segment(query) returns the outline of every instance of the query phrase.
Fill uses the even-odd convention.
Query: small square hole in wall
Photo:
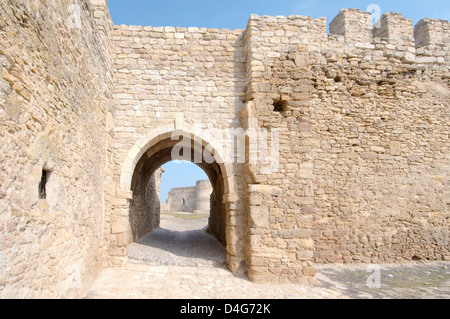
[[[45,170],[42,170],[42,174],[41,179],[39,185],[39,198],[42,199],[46,199],[47,195],[47,192],[46,188],[49,175],[49,172]]]
[[[274,112],[277,112],[282,113],[286,110],[287,102],[287,101],[280,99],[278,100],[274,100],[273,104],[274,108]]]

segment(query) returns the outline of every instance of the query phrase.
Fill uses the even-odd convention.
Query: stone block
[[[306,133],[310,133],[312,130],[312,125],[308,123],[300,123],[299,122],[298,127],[299,132]]]
[[[127,225],[128,221],[126,217],[114,216],[112,217],[111,226],[111,233],[114,234],[118,234],[125,233],[127,230]]]
[[[316,276],[317,272],[315,268],[309,267],[305,267],[302,271],[303,275],[306,276]]]
[[[259,206],[252,206],[251,205],[249,214],[250,222],[250,227],[270,228],[268,227],[270,226],[269,219],[269,210],[267,207]]]
[[[311,230],[307,229],[283,229],[278,231],[278,235],[282,238],[285,239],[309,239],[311,235]]]
[[[313,251],[305,250],[303,251],[298,251],[296,255],[298,260],[304,261],[308,261],[312,259],[313,259],[314,253]]]
[[[298,52],[295,57],[295,64],[297,67],[304,68],[308,68],[310,64],[309,55],[309,53],[307,52]]]
[[[401,143],[399,142],[391,142],[390,145],[390,154],[394,156],[398,156],[401,155]]]
[[[267,185],[265,185],[254,184],[249,186],[249,192],[252,193],[258,193],[263,195],[276,196],[280,196],[282,195],[282,191],[279,187]]]

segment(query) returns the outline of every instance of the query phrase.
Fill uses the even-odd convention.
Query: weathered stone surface
[[[251,226],[252,227],[270,228],[269,212],[269,208],[268,207],[258,206],[251,206],[250,208],[249,215]]]
[[[93,18],[96,7],[80,5],[80,20],[83,30],[70,23],[71,13],[67,6],[69,2],[55,1],[17,1],[11,2],[1,0],[0,6],[0,213],[0,298],[72,298],[80,295],[90,282],[107,263],[107,245],[110,229],[106,233],[105,212],[105,186],[113,178],[108,168],[108,139],[106,114],[111,106],[114,51],[112,49],[112,25],[107,10],[103,9],[105,22],[100,33],[96,24],[103,18]],[[43,170],[46,171],[46,197],[39,193],[39,185],[42,181]]]
[[[205,180],[203,181],[197,181],[196,186],[190,187],[179,188],[175,188],[170,191],[166,203],[161,203],[161,211],[170,211],[189,212],[193,213],[195,211],[209,211],[210,207],[210,198],[212,190],[209,180]]]
[[[0,149],[0,270],[0,297],[78,297],[105,264],[121,265],[126,261],[127,245],[159,225],[158,176],[152,174],[172,157],[170,152],[181,137],[192,137],[197,147],[189,157],[208,173],[212,185],[210,231],[227,247],[229,268],[235,272],[246,271],[254,281],[303,282],[314,280],[313,263],[399,262],[420,258],[435,260],[448,259],[448,173],[449,29],[449,21],[424,19],[413,29],[411,21],[395,13],[384,14],[376,30],[367,25],[367,14],[354,9],[343,9],[330,26],[331,34],[327,34],[326,20],[300,16],[274,17],[251,15],[246,30],[223,30],[200,28],[113,26],[104,0],[81,0],[81,16],[73,16],[65,1],[0,1]],[[251,136],[251,129],[268,135],[266,148]],[[234,158],[227,162],[226,151],[237,150]],[[43,171],[49,173],[42,191]]]

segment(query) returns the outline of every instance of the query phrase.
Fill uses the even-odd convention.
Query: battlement
[[[450,23],[446,20],[438,20],[426,18],[419,21],[416,25],[414,31],[414,35],[416,47],[419,48],[426,46],[450,46]]]
[[[314,49],[337,36],[342,36],[346,43],[376,44],[383,41],[404,50],[409,47],[416,48],[427,46],[431,49],[440,49],[448,50],[448,45],[450,41],[450,25],[449,21],[425,18],[418,22],[414,28],[412,21],[395,12],[384,13],[375,25],[372,22],[371,13],[352,8],[341,10],[337,16],[330,22],[328,35],[327,30],[327,22],[325,17],[314,19],[309,16],[294,15],[284,16],[250,15],[246,30],[236,29],[237,30],[211,28],[159,26],[136,26],[128,25],[114,26],[115,31],[119,30],[134,36],[139,33],[144,33],[144,36],[161,38],[173,38],[179,42],[184,39],[216,40],[235,39],[244,32],[247,38],[256,37],[256,43],[262,38],[271,38],[273,44],[286,42],[283,38],[298,37],[298,44],[309,45]],[[105,0],[92,0],[92,3],[101,3]],[[97,4],[96,8],[102,7]]]
[[[371,14],[367,12],[362,12],[356,9],[342,9],[336,17],[331,21],[330,26],[330,34],[343,35],[347,41],[371,42],[373,38],[373,26],[369,23],[370,21]]]
[[[268,57],[277,57],[285,51],[294,50],[295,46],[301,45],[303,52],[309,52],[309,57],[300,52],[303,57],[295,61],[304,61],[299,66],[308,67],[311,54],[314,52],[319,54],[332,51],[338,52],[343,51],[352,56],[362,56],[368,54],[378,56],[381,52],[386,59],[395,58],[401,63],[415,64],[422,68],[447,72],[449,67],[444,64],[449,61],[450,51],[450,25],[448,21],[425,18],[414,27],[412,21],[404,17],[399,13],[393,12],[383,14],[377,23],[373,23],[371,14],[357,9],[342,9],[336,17],[331,21],[329,34],[326,32],[326,18],[313,19],[310,17],[293,15],[288,17],[279,16],[275,17],[251,15],[247,26],[245,39],[249,56],[252,61],[247,76],[257,78],[262,76],[262,65]],[[278,52],[268,53],[269,46]]]
[[[383,14],[377,24],[373,25],[371,19],[371,14],[367,12],[363,12],[357,9],[342,9],[338,15],[330,22],[330,34],[337,35],[344,35],[346,42],[373,42],[375,38],[379,38],[393,44],[400,46],[414,46],[418,48],[431,45],[444,46],[448,46],[450,34],[450,23],[445,20],[439,20],[426,18],[421,20],[413,27],[412,20],[403,17],[400,13],[392,12]]]
[[[413,25],[412,20],[404,18],[401,14],[393,12],[383,14],[380,20],[380,28],[374,27],[373,30],[373,34],[374,38],[380,38],[388,40],[388,42],[397,44],[402,45],[407,45],[414,46],[414,36]]]

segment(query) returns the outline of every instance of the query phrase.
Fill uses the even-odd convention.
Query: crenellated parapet
[[[402,63],[411,64],[416,64],[422,68],[426,68],[433,64],[432,69],[437,69],[436,64],[441,65],[448,61],[450,37],[450,25],[448,21],[425,18],[420,21],[414,26],[411,20],[404,17],[401,14],[393,12],[383,14],[380,19],[376,24],[372,24],[370,13],[365,12],[355,9],[342,9],[335,19],[330,23],[330,40],[333,40],[333,36],[343,36],[342,40],[348,45],[366,49],[383,50],[385,56],[398,58]]]
[[[418,22],[415,27],[414,32],[416,47],[416,54],[418,58],[418,62],[428,64],[441,65],[446,63],[448,71],[448,64],[450,60],[450,23],[445,20],[438,20],[426,18]]]
[[[342,9],[330,24],[330,31],[327,35],[325,18],[314,19],[305,16],[273,17],[252,15],[245,32],[245,48],[247,56],[247,99],[265,99],[267,104],[271,101],[286,110],[300,110],[308,105],[311,79],[318,76],[307,72],[321,68],[327,77],[340,82],[351,77],[357,83],[376,84],[391,76],[394,69],[396,74],[425,73],[429,76],[445,79],[448,72],[450,25],[446,20],[423,19],[414,27],[412,21],[395,12],[383,14],[377,23],[373,24],[371,14],[357,9]],[[352,90],[351,94],[360,95]],[[266,109],[271,110],[270,104]]]
[[[435,47],[439,49],[444,48],[448,48],[450,41],[450,23],[446,20],[439,20],[426,18],[419,21],[416,25],[414,31],[414,35],[417,49],[426,46],[430,46]]]
[[[373,39],[379,38],[398,46],[414,46],[418,48],[431,45],[436,45],[440,47],[448,45],[450,26],[449,22],[445,20],[439,20],[427,18],[420,20],[414,27],[411,20],[404,17],[399,13],[393,12],[383,14],[380,19],[376,24],[372,24],[370,12],[363,12],[357,9],[342,9],[338,15],[330,22],[330,34],[337,35],[344,35],[346,42],[373,42]]]
[[[330,33],[337,35],[343,35],[348,42],[373,42],[373,26],[369,22],[372,15],[368,12],[362,12],[356,9],[342,9],[336,17],[331,21],[330,26]]]
[[[379,27],[373,27],[373,37],[376,38],[386,39],[390,43],[394,44],[398,46],[414,46],[413,25],[412,21],[409,19],[407,19],[398,13],[393,12],[391,13],[384,13],[380,19],[380,23]]]

